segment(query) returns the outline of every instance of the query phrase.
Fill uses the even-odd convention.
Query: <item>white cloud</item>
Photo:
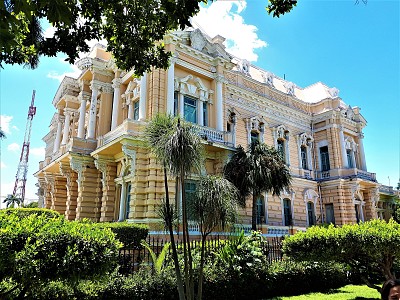
[[[55,71],[50,71],[47,75],[48,78],[50,78],[58,80],[60,82],[62,81],[65,76],[76,78],[81,74],[81,70],[79,70],[79,68],[74,65],[68,65],[69,71],[62,73],[61,74]],[[60,58],[60,62],[65,63],[65,58]]]
[[[257,27],[253,25],[247,24],[240,14],[246,7],[246,1],[215,1],[207,7],[201,7],[200,11],[192,20],[193,26],[198,27],[211,37],[218,35],[218,34],[226,38],[225,44],[228,52],[240,58],[249,60],[250,61],[257,61],[258,57],[254,50],[268,46],[266,42],[260,39],[257,35]]]
[[[19,144],[15,143],[12,143],[8,145],[7,149],[10,151],[15,152],[19,150],[20,148]]]
[[[37,156],[43,158],[44,158],[45,154],[45,147],[39,147],[37,148],[31,148],[29,152],[32,155]]]
[[[1,115],[0,116],[0,126],[4,133],[6,134],[10,134],[10,125],[13,118],[13,116]],[[16,126],[12,126],[13,129]]]
[[[1,169],[6,168],[7,168],[7,167],[3,161],[1,161],[0,166]]]

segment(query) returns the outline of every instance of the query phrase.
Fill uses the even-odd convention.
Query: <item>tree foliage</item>
[[[262,192],[271,192],[275,195],[279,195],[284,189],[290,187],[291,179],[290,173],[288,168],[278,152],[273,148],[254,140],[245,152],[243,147],[239,146],[224,168],[224,176],[236,186],[241,196],[241,203],[244,207],[246,197],[252,194],[253,198],[252,217],[252,229],[256,231],[256,201]]]
[[[7,208],[12,208],[19,207],[23,205],[23,199],[21,198],[16,197],[15,195],[9,194],[3,201],[3,203],[5,203]]]
[[[59,51],[67,54],[67,61],[72,63],[78,58],[79,52],[85,52],[89,50],[88,41],[94,39],[108,41],[107,50],[112,52],[119,68],[129,70],[134,68],[136,74],[140,75],[152,66],[159,68],[167,68],[170,53],[166,52],[161,41],[167,32],[190,24],[188,19],[199,11],[199,0],[179,0],[175,1],[165,0],[158,1],[148,0],[117,0],[104,1],[100,0],[43,0],[39,1],[19,0],[6,0],[0,2],[0,43],[1,47],[0,64],[24,64],[32,68],[37,66],[40,55],[55,56]],[[55,30],[54,37],[45,37],[40,24],[43,19],[51,23]]]
[[[117,66],[121,69],[129,70],[133,68],[138,76],[154,67],[167,69],[169,58],[171,54],[165,50],[162,40],[169,31],[191,25],[189,19],[199,11],[199,4],[209,2],[205,0],[162,0],[158,1],[150,0],[110,0],[106,1],[98,0],[5,0],[0,2],[0,45],[1,49],[0,58],[0,64],[20,64],[33,68],[37,67],[40,55],[54,57],[59,52],[66,53],[68,62],[74,63],[78,57],[79,53],[89,51],[88,41],[95,39],[107,41],[107,50],[113,53]],[[270,0],[266,10],[276,18],[288,12],[296,5],[297,0]],[[54,28],[54,36],[50,37],[45,36],[41,25],[46,19]]]
[[[395,276],[392,270],[393,264],[396,258],[400,256],[400,250],[398,246],[400,242],[400,225],[392,220],[386,222],[383,220],[374,220],[363,223],[348,225],[344,225],[341,227],[336,227],[332,225],[328,227],[321,227],[315,226],[310,228],[305,232],[300,232],[285,239],[283,247],[284,253],[295,260],[302,261],[302,260],[326,262],[335,261],[348,264],[352,268],[353,272],[362,272],[362,278],[370,287],[379,288],[370,283],[365,274],[370,274],[375,271],[379,272],[387,279],[393,279]]]
[[[2,217],[0,224],[0,282],[6,282],[7,290],[0,290],[0,298],[4,299],[13,292],[18,291],[17,299],[28,297],[33,287],[45,286],[49,281],[60,280],[71,283],[80,279],[101,277],[107,272],[113,270],[116,266],[116,259],[120,244],[115,239],[110,230],[102,230],[94,228],[89,224],[65,221],[62,217],[49,218],[44,214],[39,215],[33,214],[23,218],[19,217],[16,211]]]

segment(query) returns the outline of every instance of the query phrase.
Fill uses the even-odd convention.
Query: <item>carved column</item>
[[[59,115],[58,118],[57,128],[56,137],[54,143],[53,150],[53,154],[55,154],[59,151],[61,139],[62,125],[63,125],[64,117]]]
[[[167,72],[167,107],[166,111],[168,115],[169,114],[173,115],[174,113],[174,66],[177,59],[173,57],[170,61],[170,65]]]
[[[197,99],[197,124],[201,126],[204,126],[204,120],[203,105],[203,101],[199,99]]]
[[[112,113],[111,130],[113,130],[117,127],[118,123],[118,117],[120,109],[120,86],[122,82],[122,81],[119,77],[118,79],[119,73],[118,71],[115,78],[112,81],[112,87],[114,88],[113,101],[112,109]]]
[[[101,181],[102,185],[102,197],[101,201],[100,222],[112,221],[114,214],[115,197],[116,189],[115,183],[116,171],[116,163],[111,159],[101,158],[95,159],[95,165],[97,169],[101,172],[102,177]]]
[[[224,131],[223,111],[223,86],[222,88],[223,80],[223,76],[218,74],[215,78],[216,82],[216,129],[220,131]]]
[[[67,220],[75,220],[76,216],[77,201],[78,195],[78,185],[77,180],[78,176],[76,172],[75,172],[71,169],[70,164],[64,162],[60,162],[60,171],[62,175],[66,178],[67,184],[66,182],[67,194],[65,216]]]
[[[98,102],[97,98],[99,91],[100,87],[99,83],[98,85],[95,81],[92,81],[90,87],[92,91],[91,104],[90,103],[89,119],[87,137],[89,139],[93,139],[95,136],[96,125],[97,113],[97,102]]]
[[[44,199],[44,208],[51,209],[51,208],[53,201],[53,195],[54,179],[53,175],[49,174],[45,174],[45,180]]]
[[[308,168],[311,172],[313,170],[312,155],[312,150],[311,152],[312,146],[312,142],[309,142],[307,145],[307,160]]]
[[[122,181],[121,186],[120,202],[119,213],[118,222],[121,222],[125,220],[126,206],[126,182],[124,181]]]
[[[342,161],[342,167],[344,168],[348,168],[347,155],[346,147],[344,137],[343,128],[341,125],[339,128],[339,135],[341,151]]]
[[[98,170],[94,167],[93,159],[90,157],[76,156],[72,156],[70,162],[71,169],[77,173],[78,193],[77,201],[76,218],[78,220],[85,218],[92,219],[90,220],[98,221],[97,215],[100,215],[100,210],[97,206],[99,201],[98,202],[100,188],[99,187],[100,183],[99,174]]]
[[[140,85],[140,89],[139,108],[139,120],[141,120],[141,121],[146,119],[146,115],[147,99],[147,74],[145,73],[141,78]],[[133,105],[131,105],[132,107],[132,111],[133,109]],[[133,119],[133,115],[132,113],[132,117]]]
[[[81,101],[80,104],[79,112],[78,129],[78,133],[77,137],[83,139],[85,136],[85,128],[84,130],[85,122],[86,111],[87,97],[82,90],[77,98]]]
[[[301,138],[298,134],[296,137],[297,142],[298,158],[299,169],[302,169],[302,164],[301,149],[302,143]]]
[[[367,169],[365,155],[363,143],[364,134],[362,133],[360,133],[359,136],[359,149],[361,164],[361,169],[365,171],[367,171]]]
[[[182,119],[184,119],[184,96],[181,92],[179,95],[179,114]]]
[[[285,136],[285,146],[286,162],[287,166],[290,166],[290,148],[289,143],[290,139],[289,134],[288,132]]]
[[[66,108],[65,107],[64,112],[65,118],[63,134],[63,138],[61,144],[63,145],[67,144],[69,136],[71,119],[73,116],[73,110]]]

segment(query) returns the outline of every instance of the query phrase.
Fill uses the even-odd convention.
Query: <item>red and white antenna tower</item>
[[[19,163],[17,171],[13,194],[17,198],[22,199],[23,204],[25,197],[25,187],[27,179],[28,165],[29,152],[30,142],[30,138],[33,118],[36,113],[36,107],[34,107],[35,94],[35,90],[33,90],[31,104],[28,111],[28,114],[24,139],[24,143],[23,144]]]

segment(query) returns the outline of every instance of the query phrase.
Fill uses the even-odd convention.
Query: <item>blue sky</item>
[[[400,1],[368,1],[367,5],[362,4],[354,5],[354,0],[320,1],[300,0],[298,6],[290,13],[278,19],[268,16],[265,10],[266,1],[250,0],[241,2],[227,1],[217,1],[203,9],[195,21],[211,36],[219,34],[227,38],[227,49],[239,57],[250,60],[254,64],[277,75],[293,82],[302,88],[319,81],[340,90],[339,96],[349,105],[361,107],[361,112],[369,123],[364,130],[365,136],[364,142],[368,171],[376,173],[379,182],[396,186],[399,179],[400,117],[400,100],[399,31]],[[77,75],[77,70],[64,62],[61,56],[53,58],[42,58],[39,67],[34,70],[25,69],[19,66],[6,66],[0,72],[0,109],[2,129],[6,131],[7,139],[1,141],[0,195],[3,197],[12,192],[25,129],[27,114],[33,89],[36,89],[36,101],[37,113],[33,121],[26,198],[36,199],[35,179],[32,174],[38,170],[38,162],[44,159],[44,147],[43,136],[48,133],[48,127],[55,110],[51,103],[63,74]]]

